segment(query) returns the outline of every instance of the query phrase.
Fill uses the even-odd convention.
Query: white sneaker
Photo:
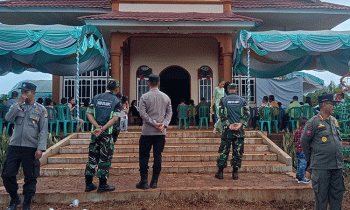
[[[310,180],[305,178],[301,180],[298,180],[298,184],[299,183],[307,184],[310,183]]]

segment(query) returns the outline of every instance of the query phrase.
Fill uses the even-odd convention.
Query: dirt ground
[[[229,200],[225,201],[209,197],[198,197],[200,196],[183,199],[157,199],[151,200],[147,199],[137,199],[129,201],[112,201],[96,203],[88,202],[90,203],[80,203],[78,208],[71,207],[67,204],[43,204],[33,203],[32,209],[45,210],[52,208],[56,210],[74,209],[78,210],[110,210],[129,209],[133,210],[164,209],[196,209],[200,210],[219,209],[225,209],[259,210],[263,209],[270,210],[279,210],[277,209],[290,210],[298,209],[303,210],[314,209],[314,202],[306,202],[299,200],[292,202],[279,201],[265,202],[253,203],[234,200]],[[344,195],[343,206],[343,210],[350,210],[350,176],[348,175],[345,180],[347,189]],[[6,205],[0,205],[0,209],[5,209]]]

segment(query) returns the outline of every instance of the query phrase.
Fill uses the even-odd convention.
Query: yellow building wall
[[[130,100],[136,99],[137,95],[136,72],[139,66],[146,65],[152,68],[154,74],[158,74],[165,69],[171,66],[179,66],[187,70],[191,77],[191,97],[195,102],[197,104],[199,100],[198,93],[198,70],[201,66],[206,65],[212,68],[213,72],[213,88],[217,86],[219,78],[218,77],[218,42],[213,38],[140,38],[136,37],[130,39]]]

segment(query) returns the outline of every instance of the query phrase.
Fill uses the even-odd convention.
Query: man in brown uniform
[[[154,155],[153,174],[152,179],[150,185],[152,189],[157,187],[158,178],[161,170],[161,154],[163,151],[165,143],[166,128],[167,128],[171,120],[172,114],[172,110],[171,101],[169,97],[158,89],[160,84],[160,79],[158,75],[150,74],[148,84],[150,90],[149,92],[141,96],[139,108],[140,115],[144,122],[141,135],[139,142],[139,162],[140,166],[139,171],[140,171],[141,181],[135,185],[140,189],[148,189],[148,163],[150,155],[150,151],[153,145],[153,157]]]
[[[301,138],[301,144],[306,157],[306,159],[312,170],[311,180],[312,178],[312,184],[315,194],[315,210],[326,210],[328,202],[331,210],[341,210],[343,195],[345,189],[343,175],[343,169],[344,165],[343,158],[343,153],[342,140],[340,136],[339,127],[337,120],[332,115],[334,112],[335,103],[340,101],[334,101],[333,94],[324,94],[318,97],[318,101],[320,106],[320,113],[311,118],[307,123],[305,127],[304,132]]]

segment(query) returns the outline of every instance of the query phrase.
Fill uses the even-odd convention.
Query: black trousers
[[[153,145],[153,155],[154,159],[153,168],[153,173],[159,174],[161,171],[162,155],[163,149],[164,151],[165,139],[165,135],[151,135],[147,136],[145,135],[141,135],[139,142],[139,164],[140,168],[139,170],[141,175],[143,174],[147,174],[148,172],[148,164],[150,155],[150,151]]]
[[[4,186],[8,193],[13,192],[17,192],[18,188],[18,185],[16,177],[18,173],[19,168],[20,164],[22,164],[24,175],[24,180],[25,184],[23,186],[23,194],[29,196],[34,196],[36,191],[37,178],[40,174],[40,161],[35,159],[35,153],[37,149],[35,148],[16,146],[9,146],[6,160],[4,164],[3,170],[1,175],[3,180]]]

